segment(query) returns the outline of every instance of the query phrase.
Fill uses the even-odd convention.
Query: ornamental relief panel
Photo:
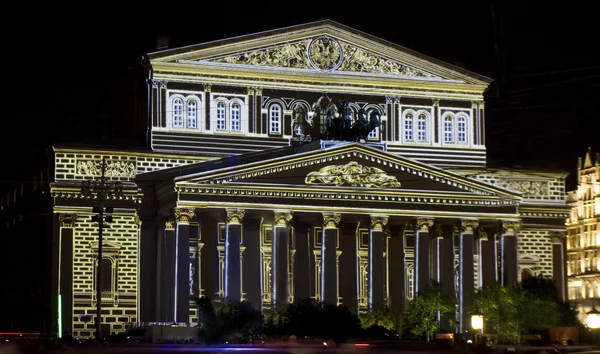
[[[107,160],[106,162],[105,173],[104,171],[106,177],[125,177],[130,178],[135,177],[136,171],[136,166],[134,162],[130,161],[115,161]],[[76,167],[76,171],[78,175],[89,176],[102,176],[102,160],[77,160]]]
[[[297,69],[315,69],[321,71],[343,71],[395,75],[431,77],[436,77],[431,74],[408,66],[399,62],[389,59],[353,45],[328,36],[322,36],[314,38],[273,47],[261,49],[209,60],[213,62],[247,65],[290,68]]]
[[[318,185],[345,186],[375,188],[397,188],[402,186],[395,176],[391,176],[381,169],[375,167],[363,166],[354,160],[344,165],[335,165],[323,167],[317,171],[310,172],[305,179],[305,184]]]
[[[506,188],[524,193],[525,196],[533,196],[548,195],[550,191],[549,188],[549,181],[523,180],[516,180],[512,179],[510,180],[499,181],[499,185]]]

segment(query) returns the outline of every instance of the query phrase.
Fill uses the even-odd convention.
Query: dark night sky
[[[185,1],[152,5],[148,2],[114,6],[85,3],[86,9],[52,2],[39,5],[23,2],[10,12],[3,21],[3,101],[7,113],[2,118],[0,168],[0,190],[31,180],[40,163],[48,162],[44,150],[54,143],[67,141],[141,144],[141,140],[115,133],[133,116],[135,95],[144,99],[146,90],[143,80],[135,79],[141,72],[136,63],[140,56],[155,49],[157,34],[170,35],[172,46],[188,45],[309,22],[327,18],[409,48],[451,63],[462,62],[468,69],[495,79],[486,96],[488,158],[490,165],[515,165],[562,169],[574,174],[577,160],[590,145],[596,152],[600,151],[600,108],[597,102],[600,97],[600,52],[597,48],[599,30],[597,26],[596,12],[591,2],[562,2],[504,1],[492,11],[487,1],[393,2],[372,2],[362,3],[321,1],[271,2],[248,1],[242,6],[233,1],[223,2]],[[0,269],[11,269],[0,273],[1,296],[6,294],[9,282],[32,289],[28,276],[41,280],[45,277],[40,271],[45,265],[15,249],[24,246],[43,246],[24,234],[20,240],[4,238],[0,228]],[[11,308],[16,298],[31,302],[27,290],[16,290],[11,301],[1,302]],[[502,25],[502,36],[496,36],[492,12]],[[212,10],[216,3],[224,6],[220,11]],[[20,320],[32,322],[21,313]],[[504,59],[499,66],[498,52]],[[0,310],[5,321],[8,316]],[[41,250],[37,254],[49,254]]]

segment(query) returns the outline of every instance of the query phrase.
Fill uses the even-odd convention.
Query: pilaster
[[[518,233],[522,225],[520,221],[508,220],[502,221],[502,231],[500,243],[501,254],[500,269],[500,274],[501,284],[505,286],[513,286],[518,280]]]
[[[469,319],[467,309],[469,302],[469,297],[474,289],[474,233],[479,224],[479,221],[474,219],[463,219],[461,222],[461,230],[459,244],[459,302],[459,332],[462,333],[469,328]]]
[[[415,269],[415,276],[414,291],[416,297],[417,293],[425,289],[430,283],[430,272],[429,253],[430,239],[429,232],[434,223],[434,219],[425,217],[426,218],[417,218],[416,222],[415,253],[414,259]]]
[[[190,208],[176,208],[174,211],[176,221],[175,260],[175,285],[174,289],[175,293],[174,298],[174,322],[189,322],[189,299],[190,295],[189,286],[190,258],[189,260],[190,248],[190,223],[195,215],[195,210]]]
[[[552,250],[553,276],[556,286],[557,293],[563,301],[567,301],[566,292],[567,284],[566,279],[565,260],[565,233],[562,231],[550,231],[549,234],[552,244]]]
[[[340,254],[337,249],[338,243],[339,224],[341,220],[341,213],[323,213],[323,226],[321,246],[321,301],[328,304],[334,305],[338,305],[338,289],[339,285],[338,258]]]
[[[369,236],[369,309],[372,310],[374,305],[381,305],[384,303],[385,295],[385,261],[384,259],[386,244],[384,229],[389,221],[388,216],[373,215],[371,218],[371,228]]]
[[[273,295],[274,307],[284,306],[289,302],[290,292],[290,283],[289,279],[290,271],[290,222],[292,219],[292,213],[288,210],[274,212],[274,229],[273,242],[272,246],[273,262],[272,268],[274,273],[273,284]]]
[[[74,230],[77,220],[77,214],[58,214],[59,226],[59,249],[60,249],[58,269],[58,298],[60,302],[59,325],[59,331],[61,335],[73,335],[73,290],[74,234]]]
[[[225,251],[224,255],[225,261],[225,267],[224,298],[237,301],[242,301],[242,255],[241,251],[242,233],[242,224],[245,213],[245,209],[235,209],[226,209],[226,216],[227,220],[225,240]]]

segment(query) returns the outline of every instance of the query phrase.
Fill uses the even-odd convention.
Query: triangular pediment
[[[335,190],[354,191],[358,193],[378,191],[384,191],[391,194],[395,193],[419,195],[443,195],[487,197],[497,197],[516,200],[520,198],[518,194],[416,161],[382,151],[377,148],[358,143],[345,143],[332,147],[313,150],[235,165],[228,164],[225,168],[207,168],[202,164],[198,164],[196,173],[189,170],[187,174],[175,178],[176,185],[181,188],[205,185],[252,186],[267,188],[291,190],[322,190],[326,189]]]
[[[465,70],[332,21],[325,20],[302,25],[182,48],[168,50],[150,54],[153,64],[162,62],[221,67],[225,66],[259,70],[275,70],[358,75],[365,74],[417,79],[451,81],[487,85],[492,80]]]

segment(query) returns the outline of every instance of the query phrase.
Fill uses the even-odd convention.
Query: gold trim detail
[[[502,228],[503,234],[518,234],[519,231],[522,225],[520,221],[503,221],[502,224]]]
[[[282,226],[289,227],[289,223],[292,219],[293,217],[291,212],[275,212],[274,221],[275,226]]]
[[[371,219],[371,229],[374,231],[383,231],[384,227],[387,225],[389,218],[386,216],[372,216]]]
[[[172,230],[174,229],[175,221],[171,219],[165,221],[165,230]]]
[[[354,160],[344,165],[335,165],[323,167],[317,171],[310,172],[305,179],[305,183],[311,185],[322,185],[347,186],[373,188],[397,188],[401,186],[396,177],[389,175],[381,169],[375,167],[363,166]]]
[[[478,226],[479,225],[479,221],[475,219],[464,219],[462,220],[461,221],[461,232],[464,233],[473,233]]]
[[[341,213],[323,213],[323,228],[326,229],[337,229],[341,220]]]
[[[245,209],[227,208],[226,210],[227,216],[226,214],[227,224],[230,225],[241,225],[245,214]]]
[[[434,218],[417,218],[416,223],[417,232],[418,231],[422,231],[429,232],[429,229],[433,226],[434,222]]]
[[[195,215],[195,210],[192,208],[176,208],[175,211],[175,217],[177,221],[178,225],[180,223],[189,223],[191,220]]]
[[[59,219],[60,227],[65,228],[73,228],[77,220],[77,214],[73,213],[69,214],[59,214]]]
[[[565,234],[564,232],[556,231],[551,231],[550,230],[549,235],[553,244],[560,244],[562,245],[565,238]]]
[[[487,233],[483,227],[480,227],[478,230],[478,238],[481,240],[486,241],[490,240],[488,239],[488,235]]]

